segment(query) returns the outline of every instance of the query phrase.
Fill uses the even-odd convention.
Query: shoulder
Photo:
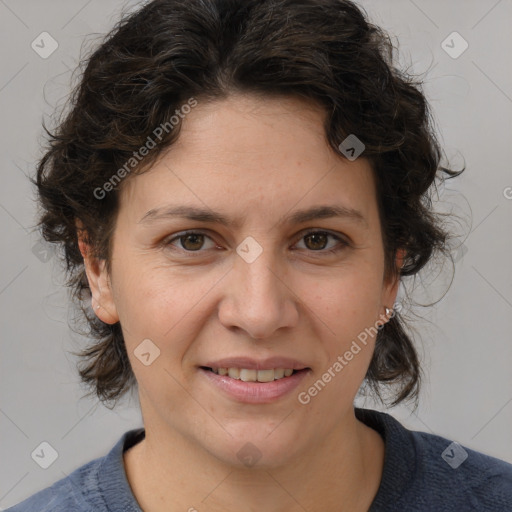
[[[96,459],[84,465],[83,465],[68,476],[56,482],[52,485],[44,489],[37,492],[18,504],[6,510],[6,512],[93,512],[91,505],[86,502],[83,497],[83,493],[91,488],[91,482],[99,464],[102,459]]]
[[[439,501],[467,504],[469,510],[503,512],[512,510],[512,465],[502,460],[471,449],[441,436],[422,432],[410,431],[411,439],[415,446],[419,456],[417,462],[419,469],[418,473],[429,484]]]
[[[389,414],[367,409],[356,409],[356,416],[364,423],[378,431],[385,441],[385,455],[384,468],[380,486],[370,512],[382,512],[390,510],[449,512],[469,511],[488,512],[510,512],[512,508],[512,464],[466,447],[456,442],[439,435],[409,430]]]
[[[110,510],[123,510],[123,512],[141,512],[127,482],[123,461],[123,452],[141,439],[145,434],[144,429],[139,428],[124,433],[107,455],[93,460],[74,470],[71,474],[29,497],[20,503],[6,510],[8,512],[106,512]]]

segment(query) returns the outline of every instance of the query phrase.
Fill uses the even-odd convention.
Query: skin
[[[131,490],[145,512],[198,510],[219,511],[223,510],[283,512],[302,511],[367,511],[378,489],[383,469],[384,442],[377,432],[355,419],[353,402],[371,360],[375,339],[370,336],[367,345],[305,406],[298,401],[297,394],[308,389],[346,351],[361,332],[385,319],[385,307],[392,308],[400,282],[384,280],[384,255],[373,173],[364,155],[351,162],[328,147],[323,129],[324,113],[316,106],[294,98],[263,98],[237,94],[223,100],[198,104],[184,119],[180,137],[148,172],[125,179],[120,194],[120,207],[113,239],[112,273],[108,275],[104,262],[89,257],[87,245],[80,243],[97,316],[107,324],[120,321],[138,388],[146,438],[123,455]],[[221,394],[197,369],[201,363],[229,355],[262,358],[279,354],[301,360],[312,370],[297,390],[270,404],[243,404]],[[139,221],[149,210],[173,204],[207,207],[239,221],[237,227],[173,217],[146,223]],[[311,220],[300,224],[278,224],[279,219],[295,210],[320,205],[341,205],[361,211],[365,222],[342,217]],[[254,262],[248,263],[235,252],[238,245],[250,235],[264,250]],[[147,367],[133,353],[142,340],[150,338],[161,354]],[[262,456],[254,466],[246,467],[236,454],[248,441],[256,446]],[[331,232],[350,243],[345,247],[333,237],[313,241],[304,231],[312,228]],[[197,240],[170,238],[189,229],[201,230],[206,236]],[[400,252],[395,263],[402,265]],[[327,251],[339,246],[337,254]]]

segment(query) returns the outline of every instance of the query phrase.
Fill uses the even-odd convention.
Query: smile
[[[205,368],[219,375],[241,380],[245,382],[270,382],[291,376],[295,370],[281,368],[258,370],[254,369],[238,368],[209,368]]]
[[[238,368],[221,368],[199,367],[200,373],[207,378],[209,383],[225,395],[239,402],[257,404],[270,403],[284,397],[297,388],[302,380],[312,369],[306,368],[300,370],[286,369],[271,369],[261,370]]]

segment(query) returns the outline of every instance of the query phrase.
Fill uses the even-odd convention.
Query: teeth
[[[240,369],[239,375],[240,380],[247,382],[254,382],[258,380],[257,378],[258,376],[258,371],[253,369]]]
[[[285,374],[285,370],[283,369],[274,369],[274,379],[276,379],[283,378]]]
[[[293,369],[273,369],[259,370],[251,369],[229,368],[212,368],[212,372],[223,376],[228,375],[229,377],[247,382],[271,382],[282,378],[291,376],[293,372]]]
[[[274,369],[269,369],[265,370],[250,370],[254,372],[255,376],[254,380],[256,380],[259,382],[270,382],[274,380],[275,378],[275,374]],[[241,370],[244,371],[246,370]]]
[[[241,378],[240,377],[240,370],[237,368],[230,368],[229,367],[228,372],[229,377],[237,379]]]

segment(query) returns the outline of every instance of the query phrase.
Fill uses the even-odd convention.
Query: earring
[[[393,311],[393,309],[388,309],[390,308],[385,307],[385,311],[387,316],[389,316]]]

